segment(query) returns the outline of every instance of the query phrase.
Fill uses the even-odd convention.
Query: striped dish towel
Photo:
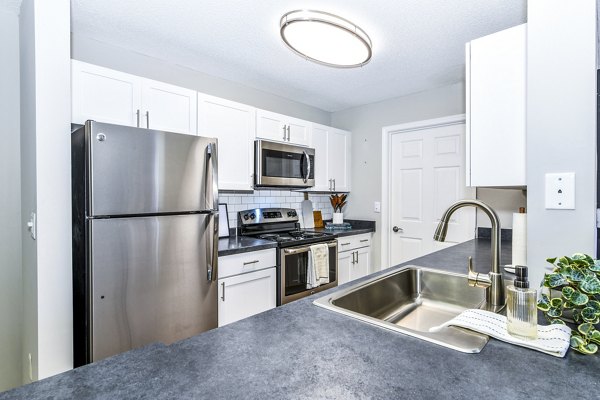
[[[479,332],[509,343],[539,351],[557,357],[564,357],[570,345],[571,329],[564,325],[552,324],[554,325],[542,326],[538,325],[538,338],[534,340],[525,340],[514,337],[507,332],[507,317],[492,312],[476,309],[469,309],[441,325],[429,329],[430,332],[436,332],[448,326],[457,326]]]

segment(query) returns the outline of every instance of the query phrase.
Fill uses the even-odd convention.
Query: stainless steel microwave
[[[255,140],[255,166],[254,183],[255,187],[273,187],[306,188],[314,186],[315,149],[311,148],[262,140]]]

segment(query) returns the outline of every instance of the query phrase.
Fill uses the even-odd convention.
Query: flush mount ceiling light
[[[284,14],[280,21],[280,35],[287,46],[293,51],[304,58],[320,64],[332,67],[345,68],[360,67],[369,62],[372,56],[372,43],[368,35],[359,27],[353,23],[336,15],[326,12],[310,10],[296,10]]]

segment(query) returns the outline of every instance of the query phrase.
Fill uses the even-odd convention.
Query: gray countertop
[[[276,248],[278,243],[270,241],[244,236],[232,236],[230,237],[219,239],[218,255],[223,256],[267,249]]]
[[[583,356],[571,351],[562,359],[514,346],[492,339],[479,354],[466,354],[394,332],[382,329],[315,306],[311,302],[328,292],[322,292],[315,295],[205,333],[169,346],[155,345],[129,352],[40,381],[0,395],[0,399],[94,398],[103,399],[128,398],[169,399],[175,398],[292,399],[316,398],[323,399],[362,399],[366,398],[445,399],[481,398],[486,399],[517,399],[598,398],[600,387],[600,356]],[[406,263],[459,272],[465,272],[467,256],[473,255],[477,269],[484,271],[489,262],[489,241],[480,239],[455,246]],[[510,247],[503,245],[502,263],[509,263]]]

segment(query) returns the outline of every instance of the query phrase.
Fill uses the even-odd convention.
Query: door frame
[[[391,147],[389,146],[392,134],[405,133],[434,128],[463,124],[467,123],[465,114],[457,114],[455,115],[388,126],[382,128],[382,188],[381,243],[381,270],[386,269],[390,267],[391,254],[390,239],[391,241],[390,228],[391,224],[390,217],[391,189],[390,191]],[[466,148],[469,149],[469,143],[466,134],[465,137]],[[465,157],[469,156],[465,152]]]

